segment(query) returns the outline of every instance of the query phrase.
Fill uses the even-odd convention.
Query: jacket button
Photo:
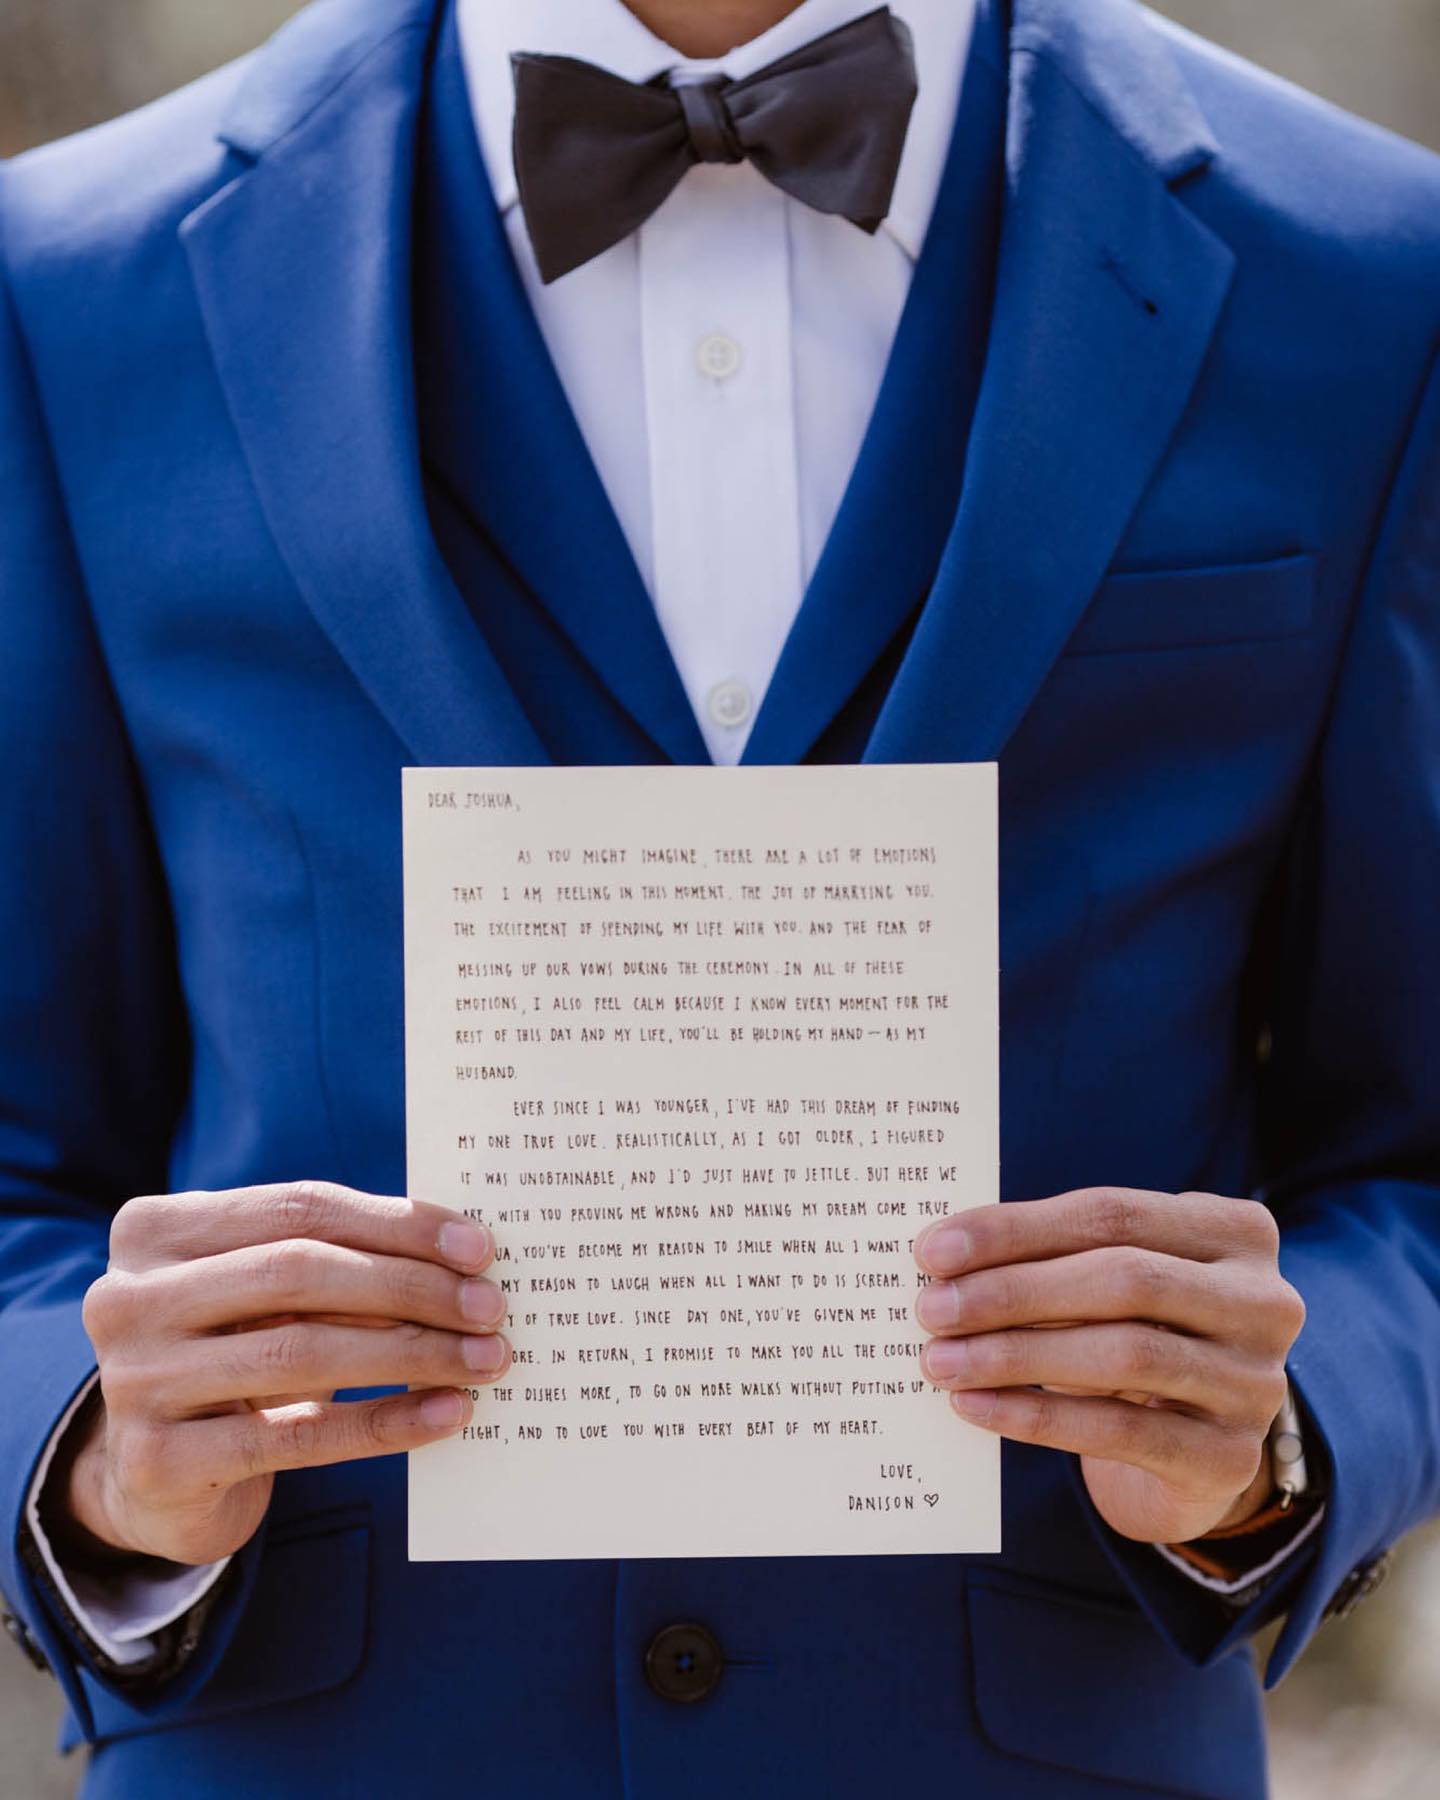
[[[1324,1618],[1346,1618],[1381,1585],[1388,1573],[1393,1560],[1393,1552],[1387,1550],[1377,1557],[1360,1565],[1348,1574],[1326,1608]]]
[[[653,1691],[661,1698],[679,1704],[691,1704],[705,1700],[716,1690],[723,1672],[724,1656],[718,1640],[702,1625],[688,1621],[666,1627],[654,1637],[645,1651],[644,1664],[646,1678]]]

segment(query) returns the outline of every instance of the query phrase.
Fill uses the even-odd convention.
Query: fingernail
[[[935,1381],[946,1381],[961,1375],[966,1365],[969,1348],[963,1340],[944,1339],[931,1342],[922,1350],[922,1362],[926,1372]]]
[[[467,1367],[478,1373],[494,1374],[503,1367],[509,1354],[506,1342],[497,1336],[467,1337],[462,1339],[462,1357]]]
[[[985,1423],[993,1416],[998,1397],[994,1390],[961,1390],[951,1394],[951,1406],[961,1415],[972,1422]]]
[[[937,1283],[921,1290],[916,1303],[916,1312],[920,1323],[928,1329],[938,1330],[953,1326],[959,1322],[961,1311],[960,1295],[953,1283]]]
[[[505,1295],[495,1283],[482,1279],[473,1279],[462,1282],[460,1292],[460,1306],[464,1317],[474,1324],[488,1330],[496,1328],[505,1317],[507,1309]]]
[[[452,1391],[429,1394],[420,1404],[420,1418],[427,1429],[437,1431],[452,1431],[460,1426],[465,1416],[466,1400],[458,1393]]]
[[[961,1227],[946,1222],[927,1229],[917,1245],[917,1253],[922,1266],[932,1273],[942,1275],[952,1275],[961,1271],[967,1263],[970,1253],[969,1234]]]
[[[438,1238],[438,1245],[441,1255],[449,1262],[460,1268],[471,1268],[483,1265],[490,1255],[491,1241],[489,1232],[485,1227],[466,1221],[453,1221],[442,1225]]]

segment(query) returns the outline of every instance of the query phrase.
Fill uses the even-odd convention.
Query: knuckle
[[[254,1349],[255,1335],[246,1331],[220,1336],[215,1342],[210,1358],[210,1366],[216,1383],[231,1391],[238,1392],[249,1398],[257,1398],[264,1383],[258,1372]]]
[[[153,1504],[166,1498],[173,1484],[174,1446],[172,1430],[158,1424],[138,1424],[116,1433],[112,1439],[112,1454],[122,1489],[132,1497],[144,1504]]]
[[[971,1339],[968,1346],[969,1379],[978,1385],[1010,1386],[1019,1384],[1023,1379],[1025,1358],[1020,1347],[1019,1334],[1000,1333]]]
[[[1154,1433],[1154,1428],[1147,1415],[1150,1410],[1127,1402],[1117,1401],[1108,1404],[1103,1414],[1104,1421],[1103,1432],[1107,1450],[1119,1460],[1133,1463],[1142,1447],[1148,1445]]]
[[[1143,1327],[1125,1330],[1120,1339],[1120,1372],[1129,1385],[1144,1388],[1153,1378],[1170,1372],[1177,1359],[1166,1334]]]
[[[1280,1367],[1259,1382],[1257,1426],[1267,1433],[1281,1411],[1287,1397],[1289,1385],[1284,1370]]]
[[[1120,1402],[1114,1416],[1114,1435],[1119,1459],[1131,1463],[1147,1461],[1169,1469],[1186,1461],[1184,1435],[1173,1417],[1160,1408],[1146,1407]]]
[[[107,1344],[121,1331],[128,1320],[130,1309],[126,1280],[111,1270],[96,1280],[87,1291],[82,1302],[82,1323],[87,1334],[97,1348]]]
[[[248,1257],[248,1273],[257,1291],[263,1295],[274,1311],[295,1310],[305,1298],[311,1266],[309,1252],[301,1241],[287,1239],[255,1246]]]
[[[1056,1436],[1059,1423],[1059,1409],[1054,1397],[1044,1392],[1038,1392],[1032,1396],[1021,1429],[1017,1434],[1034,1441],[1043,1442]]]
[[[110,1248],[112,1257],[121,1261],[144,1244],[154,1236],[154,1225],[167,1203],[165,1198],[158,1196],[139,1196],[126,1201],[117,1211],[112,1219],[110,1233]]]
[[[1182,1467],[1190,1460],[1185,1436],[1179,1426],[1163,1413],[1157,1413],[1155,1409],[1149,1409],[1153,1415],[1147,1427],[1152,1441],[1152,1453],[1158,1462],[1168,1468]],[[1142,1420],[1136,1431],[1137,1441],[1143,1434],[1143,1414],[1146,1409],[1135,1408],[1142,1416]]]
[[[1115,1298],[1125,1310],[1143,1313],[1153,1308],[1169,1287],[1169,1273],[1159,1258],[1147,1251],[1127,1245],[1114,1251],[1111,1264]]]
[[[238,1422],[229,1441],[232,1465],[231,1478],[237,1480],[268,1476],[286,1463],[280,1452],[279,1436],[275,1424],[256,1415],[247,1415],[243,1421]]]
[[[980,1295],[983,1310],[1001,1319],[1024,1317],[1032,1282],[1019,1265],[992,1272],[986,1276]]]
[[[1137,1432],[1136,1416],[1141,1409],[1125,1402],[1114,1401],[1096,1409],[1096,1444],[1101,1453],[1118,1461],[1133,1461]]]
[[[443,1366],[447,1371],[455,1358],[446,1359],[441,1350],[441,1334],[430,1331],[412,1322],[406,1321],[386,1329],[377,1335],[383,1344],[387,1375],[412,1381],[423,1379],[434,1367]]]
[[[1009,1315],[1005,1271],[982,1271],[955,1279],[948,1284],[958,1297],[962,1315],[972,1330],[983,1330],[988,1326],[1002,1324]]]
[[[307,1180],[282,1185],[269,1190],[263,1203],[263,1208],[278,1235],[287,1238],[327,1238],[334,1228],[343,1204],[343,1191],[337,1184]]]
[[[1250,1199],[1240,1199],[1226,1204],[1226,1219],[1231,1239],[1246,1248],[1271,1258],[1278,1256],[1280,1244],[1279,1226],[1269,1208],[1261,1202]]]
[[[387,1452],[400,1434],[401,1417],[394,1406],[372,1405],[356,1409],[358,1414],[354,1422],[354,1433],[361,1454],[374,1454]]]
[[[1088,1190],[1081,1196],[1080,1209],[1082,1229],[1094,1243],[1102,1245],[1129,1245],[1136,1236],[1140,1210],[1136,1196],[1124,1189],[1102,1187]]]
[[[1189,1337],[1171,1332],[1156,1333],[1159,1342],[1158,1347],[1167,1376],[1177,1387],[1188,1390],[1203,1389],[1214,1368],[1214,1353],[1211,1348]]]
[[[437,1302],[437,1290],[440,1283],[448,1280],[439,1271],[405,1258],[394,1257],[386,1259],[382,1270],[387,1299],[394,1314],[401,1319],[410,1319],[432,1312]]]
[[[152,1373],[124,1356],[107,1361],[102,1369],[101,1384],[107,1414],[113,1419],[123,1419],[142,1414],[147,1410],[146,1403],[154,1399],[156,1386]]]
[[[1304,1300],[1296,1288],[1282,1277],[1278,1299],[1279,1321],[1287,1350],[1300,1335],[1307,1319],[1307,1310]]]
[[[1259,1469],[1263,1450],[1263,1433],[1246,1428],[1240,1428],[1215,1433],[1210,1455],[1210,1469],[1223,1492],[1238,1492],[1249,1486]]]
[[[325,1416],[315,1407],[305,1406],[290,1409],[274,1420],[270,1428],[273,1449],[284,1464],[292,1466],[306,1466],[314,1462],[322,1450],[325,1439]]]
[[[428,1368],[443,1359],[442,1352],[445,1345],[453,1340],[449,1336],[426,1328],[412,1321],[403,1321],[393,1329],[393,1339],[400,1347],[400,1359],[407,1367]]]
[[[1305,1304],[1299,1293],[1277,1270],[1267,1272],[1258,1282],[1246,1284],[1237,1295],[1235,1303],[1236,1328],[1251,1343],[1268,1353],[1286,1355],[1302,1332],[1307,1316]]]
[[[311,1348],[310,1331],[304,1324],[277,1327],[256,1335],[248,1360],[263,1383],[271,1381],[279,1384],[277,1391],[283,1391],[285,1383],[298,1377],[308,1366]]]

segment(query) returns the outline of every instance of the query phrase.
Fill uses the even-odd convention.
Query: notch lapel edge
[[[401,742],[421,764],[534,764],[549,760],[440,558],[428,525],[420,471],[409,338],[411,207],[416,125],[429,37],[411,20],[378,37],[278,141],[181,221],[180,234],[217,377],[271,537],[316,621]],[[257,114],[261,54],[247,111]]]
[[[1073,20],[1057,36],[1055,0],[1015,0],[1006,201],[992,334],[961,502],[934,588],[866,750],[866,761],[995,760],[1019,724],[1092,597],[1173,438],[1198,382],[1234,278],[1235,255],[1170,189],[1210,160],[1215,146],[1187,89],[1179,112],[1134,129],[1135,91],[1121,82],[1123,117],[1088,77],[1088,64],[1107,52],[1110,29],[1153,33],[1144,13],[1117,0],[1095,0],[1105,32],[1076,46]],[[1137,52],[1148,69],[1159,56],[1169,68],[1166,94],[1184,80],[1157,34]]]

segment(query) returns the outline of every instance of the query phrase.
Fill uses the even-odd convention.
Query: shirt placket
[[[639,264],[656,607],[710,753],[717,763],[737,763],[801,597],[803,579],[793,362],[790,257],[786,199],[750,166],[695,167],[640,233]]]

